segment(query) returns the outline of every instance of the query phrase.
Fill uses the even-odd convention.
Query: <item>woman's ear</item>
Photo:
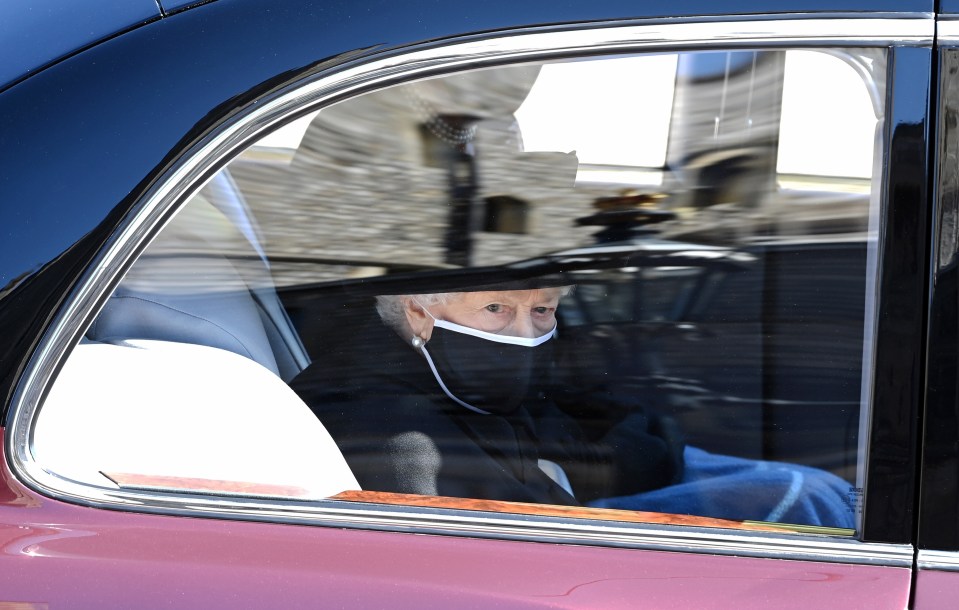
[[[425,341],[430,340],[434,320],[422,305],[412,298],[406,298],[404,310],[409,327],[414,335],[421,338]]]

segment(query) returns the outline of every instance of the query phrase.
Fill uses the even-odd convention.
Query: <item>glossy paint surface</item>
[[[959,49],[943,48],[939,56],[940,70],[938,96],[935,107],[939,117],[935,153],[936,174],[934,248],[931,258],[932,284],[929,319],[926,394],[920,487],[920,512],[917,544],[920,548],[947,551],[959,551],[959,454],[956,449],[959,444],[959,386],[957,382],[959,333],[959,235],[956,231],[956,220],[959,211],[959,167],[955,162],[959,148],[959,133],[956,120],[959,115],[959,80],[956,76],[959,65]],[[918,609],[954,607],[959,593],[959,571],[922,570],[915,577],[914,607]]]
[[[0,91],[63,57],[160,16],[155,0],[102,0],[96,3],[80,2],[64,2],[56,0],[40,0],[28,2],[5,2],[0,5]]]
[[[942,72],[939,88],[938,113],[941,118],[938,129],[936,215],[937,219],[928,340],[928,376],[926,384],[925,422],[921,487],[921,506],[918,542],[921,548],[955,551],[959,549],[959,459],[956,449],[959,438],[959,356],[957,349],[959,338],[959,239],[955,229],[955,220],[959,212],[959,167],[955,162],[959,149],[959,131],[956,126],[959,115],[959,80],[956,75],[959,64],[959,51],[951,48],[942,50],[940,57]]]
[[[927,180],[931,166],[928,155],[930,87],[929,78],[932,68],[932,52],[928,49],[897,49],[891,60],[890,76],[894,85],[888,129],[889,149],[885,182],[886,210],[881,229],[879,250],[883,253],[879,273],[880,306],[876,327],[871,443],[866,486],[873,501],[868,503],[864,515],[864,539],[908,543],[913,537],[915,506],[914,474],[917,467],[920,402],[925,378],[923,344],[926,328],[926,298],[928,281],[928,226],[931,221]]]
[[[187,9],[193,6],[204,3],[207,0],[158,0],[157,4],[165,15],[178,11]]]
[[[959,573],[953,572],[930,570],[924,570],[919,572],[916,578],[916,588],[913,607],[917,610],[934,610],[952,608],[956,607],[956,601],[959,597]]]
[[[715,556],[347,530],[331,528],[143,515],[75,506],[40,497],[13,481],[4,459],[0,492],[0,604],[21,602],[23,608],[303,608],[326,607],[373,608],[769,608],[905,608],[910,576],[909,569]]]

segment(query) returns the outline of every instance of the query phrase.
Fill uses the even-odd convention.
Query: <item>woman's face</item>
[[[489,291],[457,293],[446,303],[428,306],[429,313],[436,318],[483,331],[504,335],[528,338],[540,337],[551,331],[556,324],[555,313],[563,289],[557,288],[505,291]],[[423,312],[421,317],[416,315],[417,303],[412,302],[415,320],[411,320],[414,333],[426,340],[430,339],[433,319]]]

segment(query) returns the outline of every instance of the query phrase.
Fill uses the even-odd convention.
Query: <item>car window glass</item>
[[[158,344],[200,346],[251,361],[279,383],[277,391],[317,425],[316,434],[330,438],[350,471],[323,494],[353,490],[681,514],[856,530],[864,466],[874,274],[885,55],[870,49],[747,50],[625,55],[507,66],[443,75],[369,92],[292,119],[250,145],[194,194],[131,268],[77,349],[147,349]],[[248,407],[251,426],[279,421],[278,406],[268,401]],[[151,475],[194,480],[215,474],[164,471],[154,460]],[[70,475],[99,485],[103,468]],[[221,476],[244,483],[242,471]]]

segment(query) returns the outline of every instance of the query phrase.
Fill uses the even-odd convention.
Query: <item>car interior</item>
[[[171,489],[208,490],[229,481],[225,493],[320,499],[360,487],[323,425],[286,385],[316,357],[351,339],[351,328],[373,312],[373,298],[386,283],[405,282],[429,292],[430,282],[472,269],[564,272],[576,289],[561,303],[557,379],[568,387],[597,388],[638,398],[647,409],[677,419],[689,443],[710,451],[759,460],[777,460],[821,468],[855,484],[860,455],[860,414],[868,264],[865,219],[870,193],[824,195],[823,217],[816,217],[817,194],[769,196],[778,207],[801,210],[797,220],[769,224],[756,210],[769,202],[742,199],[771,169],[758,161],[771,149],[766,135],[745,143],[742,130],[729,137],[724,154],[693,154],[659,168],[661,185],[639,189],[582,180],[588,165],[573,150],[526,150],[515,116],[541,71],[538,65],[438,78],[351,99],[304,118],[293,145],[252,147],[216,175],[185,204],[133,264],[68,360],[40,415],[33,449],[51,471],[79,482],[138,487],[133,473],[169,477]],[[714,75],[715,59],[680,65],[676,99],[720,86],[744,92],[756,75],[782,78],[783,56],[773,53],[758,59],[738,55]],[[472,206],[473,253],[450,240],[444,209],[418,203],[449,197]],[[81,417],[71,405],[103,370],[123,382],[97,391],[95,416]],[[98,451],[74,461],[61,430],[78,430]],[[396,113],[395,136],[362,117]],[[258,464],[246,447],[267,443],[269,460]],[[301,217],[284,209],[292,201],[323,216]],[[693,112],[687,130],[703,129]],[[442,139],[476,138],[465,144]]]

